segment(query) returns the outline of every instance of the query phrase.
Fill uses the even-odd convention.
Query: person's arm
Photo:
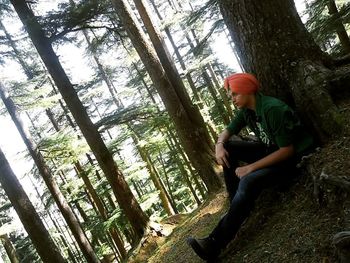
[[[276,164],[289,158],[294,154],[294,146],[292,145],[288,145],[290,146],[282,147],[261,159],[253,163],[240,167],[237,168],[235,172],[237,176],[241,178],[246,175],[254,171]]]
[[[217,163],[220,165],[223,165],[227,167],[230,167],[228,160],[228,153],[225,149],[224,147],[224,143],[227,142],[231,135],[229,131],[226,128],[218,137],[218,139],[215,145],[215,151]]]
[[[230,166],[228,159],[229,154],[228,153],[224,147],[224,143],[228,141],[230,137],[234,134],[238,134],[241,130],[242,128],[246,126],[246,123],[243,111],[239,110],[236,114],[234,118],[224,131],[220,133],[220,134],[215,145],[215,156],[218,164],[221,165],[225,166],[229,168]]]

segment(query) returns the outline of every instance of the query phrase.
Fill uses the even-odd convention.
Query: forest
[[[202,262],[186,243],[187,236],[206,236],[229,207],[221,167],[215,160],[215,145],[219,135],[236,115],[237,109],[223,87],[224,79],[233,73],[246,72],[254,74],[260,82],[262,93],[278,98],[293,108],[320,146],[298,164],[298,180],[286,189],[268,190],[261,194],[251,215],[219,258],[220,262],[350,262],[350,37],[350,2],[345,0],[203,0],[0,0],[0,241],[0,262],[94,262],[168,262]],[[249,136],[251,131],[244,128],[242,135]]]

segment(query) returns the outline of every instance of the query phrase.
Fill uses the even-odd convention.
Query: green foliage
[[[19,258],[21,263],[25,263],[40,262],[40,258],[36,251],[36,250],[29,237],[29,236],[24,237],[24,235],[21,235],[13,238],[15,239],[11,241],[15,244],[16,252]]]
[[[43,138],[38,144],[38,149],[44,154],[46,158],[58,160],[64,163],[72,163],[78,161],[82,155],[88,152],[89,148],[85,141],[78,139],[76,135],[72,131],[68,130],[62,130],[50,136]]]
[[[134,105],[127,108],[124,108],[118,109],[113,113],[110,115],[103,118],[96,123],[94,124],[98,127],[105,126],[99,131],[112,128],[112,127],[117,125],[130,123],[132,121],[143,121],[156,116],[157,112],[156,108],[152,106],[140,105]]]
[[[350,3],[336,1],[338,9],[339,15],[338,17],[334,15],[330,15],[327,6],[329,0],[313,0],[309,5],[308,9],[304,13],[308,15],[308,19],[305,25],[313,36],[316,42],[328,48],[330,53],[337,54],[342,54],[342,48],[336,39],[336,33],[337,23],[350,24]]]
[[[57,40],[63,37],[67,34],[71,32],[78,31],[87,28],[98,28],[101,26],[94,26],[93,23],[98,21],[97,17],[101,14],[106,13],[110,5],[106,5],[106,1],[87,0],[83,0],[73,5],[70,3],[61,3],[58,11],[52,11],[48,13],[45,17],[38,17],[40,22],[49,38],[53,41]]]
[[[225,25],[220,13],[218,6],[217,0],[208,0],[205,4],[201,4],[198,9],[191,12],[185,17],[185,21],[187,25],[191,27],[195,26],[202,25],[204,21],[210,22],[211,26],[208,32],[201,39],[194,48],[188,51],[188,53],[192,53],[196,56],[203,54],[209,47],[210,43],[209,41],[214,32],[218,31],[222,31],[225,29]]]
[[[9,0],[0,0],[0,17],[5,15],[12,14],[13,14],[13,11],[10,6]]]
[[[120,209],[116,209],[118,210],[115,210],[113,214],[107,219],[109,220],[106,220],[103,224],[103,230],[106,231],[117,224],[120,219],[121,215],[121,213]]]
[[[147,211],[152,209],[152,205],[153,206],[158,203],[159,203],[159,191],[153,191],[155,192],[148,193],[143,196],[140,204],[143,210],[143,211]]]
[[[8,209],[12,208],[12,205],[10,201],[6,201],[8,202],[2,204],[0,207],[0,213],[5,212],[5,214],[8,210]]]

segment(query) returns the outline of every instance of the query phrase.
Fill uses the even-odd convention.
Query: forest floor
[[[258,199],[254,210],[241,228],[236,237],[221,254],[217,262],[258,262],[329,263],[338,262],[337,255],[332,240],[333,236],[340,231],[350,230],[350,201],[346,193],[338,187],[329,184],[321,183],[320,200],[314,196],[314,182],[313,177],[318,177],[322,172],[335,177],[346,177],[350,182],[350,123],[348,123],[347,129],[342,135],[325,145],[308,160],[304,170],[296,182],[287,189],[276,191],[266,190]],[[168,236],[159,238],[154,236],[147,238],[137,256],[127,262],[172,263],[190,263],[203,262],[186,243],[186,237],[193,236],[199,238],[208,235],[225,212],[228,206],[226,192],[223,190],[217,194],[209,198],[192,213],[185,215],[178,215],[163,222],[165,232],[168,231]],[[350,101],[339,104],[347,119],[350,120]]]

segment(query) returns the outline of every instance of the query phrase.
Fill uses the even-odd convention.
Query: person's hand
[[[225,148],[224,147],[222,143],[218,144],[216,144],[215,149],[215,153],[216,159],[218,164],[224,166],[228,168],[230,167],[230,165],[228,161],[228,157],[229,155]]]
[[[237,177],[241,178],[254,171],[253,167],[250,165],[246,165],[241,167],[236,168],[235,173]]]

